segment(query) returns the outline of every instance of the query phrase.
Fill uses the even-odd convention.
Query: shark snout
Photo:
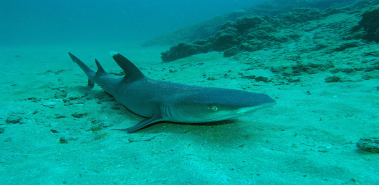
[[[273,107],[276,103],[275,101],[272,101],[268,102],[258,105],[250,107],[247,107],[238,109],[237,114],[242,114],[251,113],[256,111],[259,110]]]

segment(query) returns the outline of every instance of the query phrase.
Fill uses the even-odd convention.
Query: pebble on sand
[[[20,122],[22,118],[20,116],[12,115],[10,116],[6,119],[6,123],[13,124],[19,123]]]

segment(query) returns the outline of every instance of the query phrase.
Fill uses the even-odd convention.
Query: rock
[[[379,138],[377,137],[373,137],[369,138],[360,138],[360,140],[356,144],[358,148],[364,151],[375,153],[379,153]]]
[[[195,40],[197,41],[193,42],[193,44],[200,45],[204,45],[209,41],[206,39],[198,39],[200,40]]]
[[[174,32],[166,35],[159,36],[148,41],[141,45],[145,47],[156,45],[176,45],[183,42],[193,42],[199,39],[205,39],[211,36],[216,34],[220,29],[222,25],[229,21],[231,21],[239,17],[244,15],[251,14],[251,12],[244,10],[237,10],[227,14],[218,16],[210,20],[194,25],[185,27]]]
[[[346,49],[354,47],[358,47],[360,44],[360,42],[358,41],[346,41],[348,42],[343,42],[332,51],[342,51]]]
[[[203,46],[195,44],[180,43],[179,45],[171,47],[168,51],[161,53],[161,58],[163,62],[168,62],[183,58],[196,54],[205,53],[207,49],[207,46]]]
[[[223,51],[232,47],[236,45],[238,45],[239,42],[237,38],[239,34],[237,33],[237,29],[232,27],[229,27],[225,29],[218,32],[214,38],[209,39],[211,42],[212,50],[217,51]]]
[[[279,17],[288,24],[292,24],[305,22],[309,21],[316,20],[320,19],[322,16],[321,12],[317,9],[307,8],[295,8],[286,14],[280,15]]]
[[[42,104],[43,106],[51,108],[55,108],[55,105],[58,103],[54,102],[48,101],[50,102],[46,102]]]
[[[6,123],[13,124],[20,123],[20,122],[22,118],[20,116],[12,115],[10,116],[6,119]]]
[[[355,70],[351,68],[333,68],[335,69],[331,69],[330,72],[334,74],[339,72],[350,73],[354,72]]]
[[[372,41],[379,42],[379,18],[378,20],[379,14],[379,7],[376,7],[372,9],[363,13],[362,15],[362,19],[359,21],[359,25],[363,27],[366,32],[366,34],[363,38],[367,40]]]
[[[270,34],[265,31],[261,30],[256,30],[258,31],[250,32],[247,34],[247,39],[251,40],[255,39],[259,40],[264,39],[270,39],[273,37]]]
[[[76,118],[81,118],[88,115],[88,113],[75,113],[70,115],[73,117]]]
[[[89,130],[93,132],[101,131],[102,128],[101,125],[94,125],[96,126],[92,126]]]
[[[60,90],[55,93],[55,98],[58,99],[62,99],[67,97],[68,93],[66,90]]]
[[[319,27],[324,28],[320,25],[327,25],[323,21],[319,22],[313,21],[323,18],[333,13],[311,8],[291,8],[292,10],[286,13],[276,16],[268,16],[271,14],[266,14],[263,16],[256,16],[262,14],[246,14],[235,19],[225,22],[220,29],[215,35],[195,41],[192,44],[188,43],[182,43],[176,46],[171,47],[170,50],[162,53],[162,61],[166,62],[175,60],[201,53],[205,53],[213,51],[224,52],[224,56],[231,56],[235,54],[236,49],[225,51],[235,47],[242,51],[252,52],[263,49],[279,49],[286,43],[295,41],[304,43],[303,39],[310,33],[315,34],[313,39],[315,43],[312,47],[305,47],[301,49],[305,52],[308,50],[319,50],[328,48],[331,42],[321,42],[335,33],[330,33],[324,34],[320,31],[313,31]],[[334,48],[330,48],[329,52],[338,51],[342,51],[348,48],[356,47],[362,44],[358,41],[354,41],[362,37],[363,29],[359,26],[350,26],[350,32],[341,28],[345,28],[344,24],[339,23],[330,28],[335,29],[343,30],[345,34],[339,36],[346,41],[346,42]],[[284,3],[291,4],[280,0],[279,7]],[[330,5],[322,6],[326,8]],[[349,23],[349,21],[344,21],[344,23]],[[302,29],[305,31],[300,31]]]
[[[244,75],[243,73],[239,73],[241,76],[241,78],[249,79],[253,79],[258,82],[262,81],[263,82],[267,83],[271,81],[268,77],[259,76],[251,75]]]
[[[271,80],[269,78],[261,76],[259,76],[254,79],[258,82],[262,81],[266,83],[270,82]]]
[[[300,61],[302,60],[298,57],[300,56],[290,56],[292,57],[287,57],[287,61],[288,60],[298,61],[296,63],[296,65],[293,65],[285,70],[280,70],[273,68],[275,69],[270,69],[275,73],[282,73],[282,75],[287,76],[299,76],[303,74],[301,73],[315,74],[319,71],[324,71],[326,70],[334,67],[333,63],[329,62],[323,62],[315,63],[311,62],[305,63]]]
[[[342,78],[338,76],[337,76],[333,75],[335,76],[330,76],[325,78],[325,82],[327,83],[338,82],[342,82]]]
[[[240,47],[240,50],[245,51],[251,52],[261,49],[260,47],[256,45],[252,45],[248,43],[242,43]]]
[[[252,7],[248,7],[241,10],[237,10],[228,14],[222,15],[201,23],[183,28],[175,31],[175,32],[157,37],[150,40],[143,44],[143,46],[162,45],[176,45],[183,42],[191,43],[198,39],[205,39],[217,33],[223,25],[224,26],[229,21],[231,22],[238,17],[255,15],[260,16],[274,16],[285,13],[299,7],[308,7],[302,10],[296,10],[293,14],[288,16],[293,21],[304,21],[308,18],[313,19],[317,18],[321,14],[311,10],[315,10],[311,8],[324,9],[332,7],[335,9],[333,10],[329,10],[326,15],[335,14],[344,11],[337,9],[337,7],[349,4],[357,0],[298,0],[294,1],[276,0],[272,0],[260,3]],[[356,7],[361,9],[365,6],[369,6],[369,5],[362,3],[361,7]],[[250,23],[245,26],[251,26]]]
[[[31,101],[35,103],[39,102],[43,99],[40,98],[32,97],[28,98],[25,100]]]
[[[263,23],[268,24],[263,18],[256,16],[244,16],[232,21],[230,21],[223,25],[220,31],[217,32],[217,34],[206,39],[197,40],[191,44],[187,43],[182,43],[175,46],[171,47],[169,51],[161,53],[161,57],[163,62],[167,62],[172,61],[183,58],[193,55],[202,53],[206,53],[212,51],[224,51],[234,47],[238,47],[247,40],[247,39],[243,32],[247,32],[259,30],[258,25],[262,25]],[[246,43],[244,49],[246,51],[254,51],[263,48],[258,46],[252,46],[253,44]],[[232,56],[230,52],[231,51],[226,52],[226,56]],[[266,27],[269,30],[273,30],[271,25]],[[259,43],[267,43],[263,41]],[[234,48],[232,51],[236,51]]]
[[[261,17],[257,16],[243,16],[236,19],[232,22],[229,22],[222,26],[221,29],[223,29],[227,27],[232,27],[236,28],[239,32],[243,32],[247,30],[258,26],[262,23],[265,22]]]
[[[59,119],[66,118],[66,116],[64,115],[59,114],[55,114],[56,118],[55,116],[55,119]]]
[[[62,144],[67,144],[69,142],[63,137],[62,136],[59,140],[59,143]]]
[[[236,47],[232,47],[232,48],[225,50],[225,53],[224,51],[223,57],[230,57],[235,55],[239,53],[239,49]]]

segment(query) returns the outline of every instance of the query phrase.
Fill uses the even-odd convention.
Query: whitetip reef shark
[[[121,104],[133,113],[147,118],[136,125],[125,129],[115,129],[130,133],[134,132],[151,124],[162,121],[186,123],[202,123],[219,121],[233,118],[262,109],[272,107],[276,102],[267,95],[263,94],[231,89],[198,86],[167,82],[151,79],[145,76],[135,65],[122,55],[116,52],[111,52],[110,54],[120,67],[124,70],[126,75],[123,77],[107,73],[96,59],[95,60],[98,70],[94,71],[76,57],[69,52],[71,59],[85,72],[89,79],[87,84],[92,87],[95,83],[102,87],[105,91],[113,96],[117,102]]]

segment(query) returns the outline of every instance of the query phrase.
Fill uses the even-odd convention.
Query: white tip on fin
[[[119,54],[119,53],[112,51],[110,51],[110,55],[113,57],[115,55]]]

